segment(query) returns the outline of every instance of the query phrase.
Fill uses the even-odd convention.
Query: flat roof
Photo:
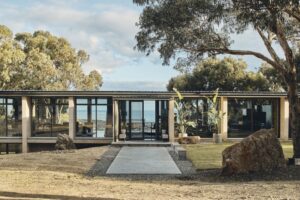
[[[165,91],[100,91],[57,91],[35,90],[0,90],[0,96],[25,96],[48,97],[54,96],[63,97],[89,97],[87,96],[112,97],[118,99],[168,99],[177,96],[175,92]],[[280,92],[258,91],[219,91],[219,96],[230,97],[248,97],[252,98],[259,97],[270,97],[268,98],[276,97],[280,97],[287,96],[287,92]],[[199,97],[210,96],[214,94],[214,91],[180,91],[184,97]]]

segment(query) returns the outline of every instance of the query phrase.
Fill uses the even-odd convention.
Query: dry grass
[[[235,143],[230,143],[226,142],[228,143],[216,144],[202,144],[186,145],[187,153],[188,158],[192,161],[193,165],[198,169],[212,169],[221,168],[222,164],[222,152],[226,147],[230,146]],[[293,151],[292,143],[290,142],[281,142],[285,156],[285,158],[289,158],[292,157]]]
[[[11,155],[0,156],[0,180],[2,180],[0,187],[0,199],[44,199],[42,200],[65,199],[75,200],[84,199],[92,200],[113,199],[161,199],[165,200],[170,199],[272,199],[299,199],[300,181],[250,181],[206,182],[201,179],[189,179],[185,180],[173,179],[138,179],[100,176],[93,178],[84,175],[104,153],[109,147],[97,147],[95,148],[83,149],[65,153],[46,152]],[[199,151],[212,161],[217,160],[208,156],[209,155],[217,156],[221,149],[230,144],[223,144],[218,146],[214,145],[194,145],[188,146],[188,149],[193,149],[195,154]],[[218,162],[213,165],[217,166]]]
[[[102,147],[98,147],[67,151],[49,151],[32,153],[22,154],[16,154],[0,155],[0,169],[35,170],[61,171],[75,173],[83,174],[87,172],[96,162],[100,157],[108,148],[106,145]]]
[[[107,177],[91,178],[76,174],[64,172],[35,171],[18,171],[0,170],[0,179],[4,180],[0,186],[0,199],[52,199],[66,199],[75,200],[84,199],[91,200],[114,199],[134,199],[138,200],[145,199],[169,200],[184,199],[299,199],[299,191],[300,187],[299,182],[290,181],[274,182],[247,182],[243,183],[239,182],[233,183],[206,183],[199,181],[178,181],[174,180],[168,181],[140,181],[116,179]]]

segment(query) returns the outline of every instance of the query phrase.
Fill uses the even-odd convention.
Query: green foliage
[[[186,133],[187,128],[190,127],[196,127],[196,122],[191,120],[188,120],[188,116],[190,116],[191,112],[191,106],[184,101],[184,98],[180,92],[175,88],[172,89],[176,92],[178,98],[175,101],[175,107],[177,111],[178,116],[177,114],[179,125],[180,133]]]
[[[263,63],[260,68],[259,71],[260,72],[266,77],[269,83],[272,87],[272,91],[287,91],[288,89],[283,76],[279,73],[270,65],[266,63]],[[300,51],[299,43],[295,51],[295,58],[294,58],[296,66],[297,73],[298,87],[300,87],[300,54],[299,49]]]
[[[208,118],[208,124],[214,132],[215,130],[216,132],[214,133],[219,133],[220,129],[220,123],[222,119],[226,113],[222,113],[220,109],[218,109],[219,101],[219,89],[216,89],[214,92],[212,97],[211,98],[207,97],[208,106],[208,110],[207,114]]]
[[[300,111],[298,108],[298,91],[297,87],[298,83],[296,55],[300,52],[292,47],[299,45],[300,19],[300,11],[299,0],[250,0],[252,1],[241,0],[134,0],[134,3],[145,7],[139,19],[139,31],[136,36],[137,43],[136,48],[148,55],[155,50],[159,52],[164,64],[169,64],[171,59],[178,57],[175,68],[185,72],[184,68],[194,65],[207,56],[212,56],[222,54],[255,56],[273,67],[278,75],[283,78],[285,84],[288,89],[288,98],[290,106],[290,131],[293,138],[294,146],[294,157],[300,157],[300,122],[298,116]],[[259,51],[255,50],[233,49],[231,35],[242,34],[249,28],[257,32],[268,52],[267,55]],[[284,54],[281,55],[273,48],[275,41]],[[254,78],[260,78],[255,75]]]
[[[88,61],[89,57],[85,51],[81,50],[76,51],[66,39],[54,36],[51,33],[43,31],[37,31],[32,34],[30,33],[17,33],[13,39],[13,33],[5,26],[0,26],[0,71],[0,89],[24,89],[47,90],[67,90],[71,89],[84,90],[99,90],[102,84],[102,77],[96,70],[87,75],[83,74],[82,65]]]
[[[278,91],[277,83],[269,81],[262,71],[258,72],[259,73],[245,71],[247,70],[247,64],[240,59],[236,59],[228,57],[223,58],[225,59],[210,58],[206,59],[198,64],[191,73],[186,73],[173,78],[169,82],[167,88],[170,92],[173,87],[186,91],[211,91],[217,88],[222,91]]]
[[[298,37],[300,17],[299,1],[293,0],[267,0],[263,1],[259,0],[250,1],[238,0],[217,0],[213,1],[201,0],[189,0],[185,1],[179,0],[134,0],[134,3],[144,7],[143,12],[140,17],[138,25],[140,29],[136,36],[137,43],[136,48],[139,50],[148,54],[157,49],[163,60],[163,64],[169,64],[170,59],[179,56],[175,68],[180,69],[196,64],[207,55],[210,56],[220,54],[245,55],[251,55],[263,60],[276,68],[277,72],[283,73],[289,69],[288,65],[293,65],[291,49],[289,42],[294,43]],[[231,49],[233,41],[231,37],[233,33],[238,34],[243,34],[249,27],[258,32],[271,56],[263,54],[259,52],[249,50]],[[280,59],[271,45],[277,41],[285,53],[285,59]]]

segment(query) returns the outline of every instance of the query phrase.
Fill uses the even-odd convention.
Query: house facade
[[[177,134],[177,114],[174,108],[174,102],[177,96],[174,92],[122,91],[0,91],[0,153],[15,153],[36,151],[52,149],[56,141],[57,134],[64,133],[70,136],[78,147],[107,144],[118,141],[122,132],[126,132],[126,140],[157,141],[173,141]],[[281,140],[289,140],[289,105],[285,93],[259,92],[219,92],[219,109],[225,114],[221,122],[221,133],[224,140],[237,140],[245,137],[257,130],[264,128],[273,128]],[[188,135],[198,135],[205,140],[210,140],[212,136],[207,116],[209,105],[207,97],[212,96],[213,92],[181,92],[190,108],[189,119],[196,122],[196,128],[189,127],[187,131]]]

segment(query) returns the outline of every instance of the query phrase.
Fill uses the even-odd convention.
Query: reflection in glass
[[[131,128],[131,138],[134,139],[142,139],[143,137],[143,101],[136,101],[138,102],[132,101],[131,104]]]
[[[168,132],[168,101],[164,100],[120,100],[119,103],[119,131],[126,129],[126,139],[144,139],[149,140],[162,139],[162,135],[163,131],[166,135]]]
[[[246,137],[256,131],[260,129],[267,129],[274,128],[277,133],[278,131],[278,125],[279,107],[278,100],[274,99],[228,99],[228,137],[235,138],[241,138]]]
[[[65,134],[69,134],[69,121],[68,102],[68,98],[32,98],[32,136],[37,137],[57,137],[58,133]]]
[[[1,105],[0,103],[0,136],[7,136],[6,131],[6,105],[2,103]]]
[[[0,101],[0,136],[5,137],[20,137],[22,136],[21,132],[22,128],[21,119],[22,121],[21,112],[21,99],[19,98],[1,98]]]
[[[77,99],[76,104],[76,137],[90,137],[95,138],[112,137],[112,110],[111,99],[95,98],[88,98],[84,99],[80,98],[82,99]]]
[[[20,153],[22,152],[22,148],[21,144],[0,144],[0,155],[5,154],[13,154]]]
[[[208,107],[209,106],[206,98],[185,98],[185,103],[189,109],[188,110],[187,120],[191,121],[196,122],[196,127],[188,127],[187,130],[188,135],[197,135],[201,137],[212,137],[212,133],[209,126],[208,125],[208,119],[207,115]],[[175,111],[175,115],[177,123],[175,124],[177,133],[179,133],[178,121],[177,117],[177,113]]]
[[[150,101],[144,101],[144,138],[147,139],[154,139],[157,137],[156,130],[156,123],[155,106],[156,102],[154,100]]]

